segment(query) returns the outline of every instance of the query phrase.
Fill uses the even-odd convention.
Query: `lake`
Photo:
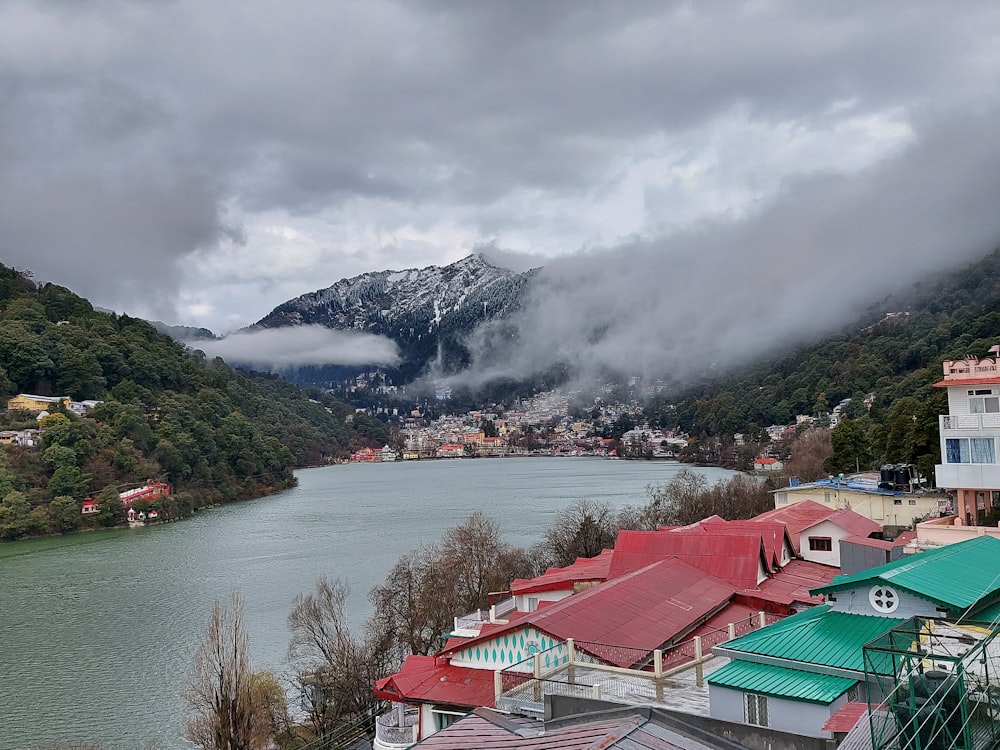
[[[101,744],[108,750],[178,750],[187,746],[182,738],[186,712],[181,694],[191,675],[194,653],[201,642],[214,600],[228,600],[235,587],[242,592],[255,669],[282,670],[289,636],[286,619],[296,595],[310,591],[319,575],[344,578],[352,588],[348,615],[359,626],[371,612],[366,596],[404,552],[440,539],[444,530],[462,523],[472,512],[482,511],[498,522],[508,543],[526,547],[538,542],[558,511],[582,497],[605,501],[615,507],[645,504],[647,484],[666,482],[684,467],[672,462],[616,461],[593,458],[511,458],[356,464],[298,471],[299,486],[274,496],[202,511],[186,521],[146,528],[100,532],[0,545],[0,750],[19,750]],[[698,468],[712,482],[732,474],[722,469]]]

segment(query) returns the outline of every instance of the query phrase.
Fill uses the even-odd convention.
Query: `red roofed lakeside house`
[[[626,670],[644,681],[671,670],[686,670],[711,658],[708,648],[782,616],[823,603],[823,597],[810,595],[810,590],[829,584],[838,569],[796,558],[792,535],[783,520],[765,517],[731,523],[715,515],[692,525],[648,531],[620,531],[615,548],[562,568],[549,568],[540,577],[512,581],[509,599],[493,604],[489,614],[457,618],[452,635],[438,656],[409,656],[400,671],[375,685],[376,695],[400,705],[378,719],[374,750],[402,748],[443,728],[456,716],[477,705],[538,713],[540,704],[515,697],[519,685],[545,674],[544,685],[565,679],[565,668]]]
[[[120,501],[125,508],[131,507],[134,502],[141,500],[148,501],[171,495],[171,489],[170,485],[164,482],[150,480],[144,485],[124,491],[118,494]]]

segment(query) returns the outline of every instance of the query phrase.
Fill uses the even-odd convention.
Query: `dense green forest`
[[[0,412],[0,430],[45,429],[40,447],[4,446],[0,459],[0,539],[69,531],[89,525],[115,526],[123,521],[118,491],[156,477],[172,484],[175,493],[155,505],[161,519],[178,518],[202,506],[256,496],[292,485],[294,467],[328,462],[364,445],[382,445],[388,437],[386,426],[363,415],[348,421],[352,409],[319,390],[306,392],[278,377],[234,370],[219,359],[209,360],[160,333],[143,320],[95,311],[88,301],[53,283],[40,285],[18,272],[0,265],[0,399],[23,393],[104,401],[82,417],[60,408],[38,422],[34,413]],[[101,513],[84,519],[80,505],[88,495],[98,500]]]
[[[656,400],[648,406],[646,415],[654,425],[678,426],[696,436],[724,436],[739,432],[755,437],[769,424],[788,424],[799,414],[821,416],[844,399],[851,398],[845,421],[834,430],[830,471],[873,468],[886,461],[915,463],[926,476],[939,460],[938,415],[947,412],[946,392],[932,385],[942,379],[942,361],[972,355],[985,356],[989,348],[1000,341],[1000,249],[978,262],[936,281],[920,283],[875,305],[849,327],[817,343],[767,359],[733,373],[714,375],[674,397]],[[870,395],[870,408],[865,407],[865,397]]]

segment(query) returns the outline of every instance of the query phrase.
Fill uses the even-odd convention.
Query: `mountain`
[[[52,413],[39,419],[33,410],[0,410],[0,429],[17,434],[19,443],[0,448],[0,540],[122,523],[122,509],[117,492],[159,476],[175,489],[157,508],[162,519],[179,518],[202,506],[266,494],[294,483],[292,468],[342,457],[362,446],[383,445],[388,438],[388,427],[319,391],[306,392],[276,376],[234,370],[219,359],[208,359],[161,333],[144,320],[96,311],[88,301],[55,284],[38,284],[17,271],[0,265],[0,405],[18,392],[100,402],[70,410],[57,403],[47,407]],[[87,496],[97,498],[100,514],[83,517],[81,505]],[[39,446],[35,429],[45,429]]]
[[[188,326],[175,325],[171,325],[161,321],[148,321],[157,331],[179,341],[185,342],[190,341],[197,341],[214,340],[218,338],[211,330],[205,328]]]
[[[450,265],[393,271],[373,272],[342,280],[329,287],[299,297],[279,305],[255,325],[264,328],[317,324],[333,329],[362,331],[385,336],[397,342],[403,360],[394,373],[400,382],[409,382],[434,362],[445,372],[456,371],[469,363],[469,352],[464,342],[467,335],[480,323],[505,317],[520,307],[522,297],[538,269],[517,273],[494,265],[481,254],[473,254]],[[319,383],[343,375],[344,368],[301,368],[290,376],[299,382]]]

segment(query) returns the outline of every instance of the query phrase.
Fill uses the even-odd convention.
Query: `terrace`
[[[668,648],[651,651],[568,639],[560,656],[551,648],[495,674],[496,706],[499,710],[541,718],[544,714],[544,701],[546,694],[602,700],[629,705],[654,705],[703,716],[709,716],[709,696],[705,677],[728,662],[729,658],[712,656],[711,648],[782,618],[761,612],[721,628],[708,629],[697,636]]]

